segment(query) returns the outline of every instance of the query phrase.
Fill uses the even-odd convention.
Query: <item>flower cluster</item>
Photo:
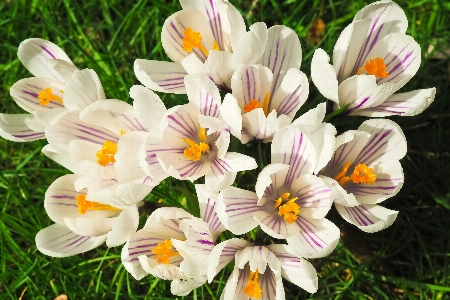
[[[0,136],[11,141],[24,142],[45,139],[49,142],[43,149],[43,153],[72,172],[55,180],[45,194],[44,208],[54,224],[41,230],[36,237],[37,248],[44,254],[57,257],[71,256],[96,248],[105,242],[108,247],[123,245],[121,259],[126,269],[137,281],[149,275],[171,281],[172,294],[183,296],[214,278],[225,266],[234,261],[231,274],[222,293],[222,299],[284,299],[283,278],[313,294],[318,288],[318,279],[315,269],[307,259],[324,257],[334,250],[340,238],[340,229],[326,217],[333,204],[343,219],[365,232],[377,232],[391,225],[399,214],[378,204],[398,193],[404,181],[400,159],[406,155],[406,140],[400,127],[393,121],[381,118],[365,120],[359,127],[339,134],[326,115],[326,103],[322,103],[300,116],[299,111],[309,95],[309,84],[306,75],[300,71],[302,52],[299,38],[292,29],[279,25],[268,28],[262,21],[247,28],[239,11],[225,0],[198,1],[179,0],[183,9],[165,20],[161,35],[162,45],[171,62],[136,59],[134,66],[136,77],[143,84],[130,87],[131,105],[118,99],[107,99],[95,70],[79,70],[59,47],[48,41],[36,38],[23,41],[18,50],[19,59],[35,77],[22,79],[11,87],[11,97],[29,113],[16,115],[0,114]],[[323,96],[331,101],[339,117],[356,115],[379,117],[394,115],[411,116],[421,113],[434,100],[435,88],[397,93],[417,71],[420,65],[420,46],[406,32],[407,20],[403,10],[393,1],[379,1],[363,8],[343,31],[335,45],[332,65],[328,54],[320,48],[315,51],[311,67],[312,81]],[[138,230],[141,208],[150,192],[169,177],[195,183],[192,196],[198,199],[200,214],[196,215],[181,208],[164,205],[151,212],[144,226]],[[186,104],[168,107],[155,92],[186,94]]]

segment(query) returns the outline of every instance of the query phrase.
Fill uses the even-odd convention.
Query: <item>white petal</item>
[[[293,121],[291,125],[301,126],[303,132],[311,133],[317,129],[323,124],[322,122],[325,116],[326,112],[326,104],[327,103],[323,102],[318,104],[315,108],[309,110],[298,118]]]
[[[239,67],[256,63],[260,58],[264,51],[263,45],[266,45],[268,36],[267,29],[266,25],[262,22],[258,22],[249,27],[249,31],[242,37],[237,45],[233,46],[233,50],[232,65],[234,70],[237,70]]]
[[[330,160],[334,154],[335,136],[337,132],[336,128],[331,124],[327,123],[323,123],[322,125],[311,134],[311,140],[313,143],[315,148],[318,155],[318,158],[315,170],[314,169],[314,174],[317,174]]]
[[[291,197],[299,197],[295,202],[301,207],[299,217],[304,217],[310,219],[319,219],[324,218],[330,209],[332,204],[331,193],[331,189],[326,185],[322,179],[316,176],[305,174],[292,182],[291,188]]]
[[[94,237],[106,235],[111,229],[116,219],[117,218],[96,218],[94,219],[82,218],[76,217],[78,218],[64,218],[64,224],[73,232],[81,236],[89,236]]]
[[[139,224],[139,215],[136,204],[122,211],[115,221],[110,232],[107,233],[107,238],[106,243],[108,247],[115,247],[120,245],[126,242],[136,231]]]
[[[326,176],[320,176],[320,177],[329,187],[332,191],[332,195],[331,196],[332,202],[343,205],[347,207],[350,207],[360,205],[360,204],[356,199],[355,195],[351,193],[349,193],[335,180]]]
[[[36,111],[31,115],[27,118],[25,120],[26,125],[32,130],[38,132],[45,132],[45,127],[50,123],[54,122],[60,117],[67,113],[67,109],[63,108],[55,108],[51,109],[38,111]]]
[[[51,145],[47,145],[43,147],[42,152],[45,155],[49,158],[56,162],[70,171],[75,174],[80,174],[85,175],[85,170],[80,166],[76,163],[73,162],[70,157],[70,153],[67,151],[63,152],[59,152],[54,149]]]
[[[171,62],[159,61],[140,59],[136,59],[134,63],[134,71],[137,78],[143,85],[152,90],[160,92],[180,94],[185,94],[186,92],[184,84],[184,78],[187,74],[186,70],[178,63]]]
[[[336,72],[335,68],[329,63],[330,58],[322,48],[318,48],[314,53],[312,60],[311,67],[311,74],[312,80],[314,84],[318,89],[321,94],[326,98],[338,104],[339,104],[338,84]]]
[[[234,71],[232,67],[232,60],[233,56],[232,53],[225,51],[216,51],[214,50],[209,52],[209,55],[205,63],[206,72],[208,77],[214,82],[221,91],[227,92],[231,90],[231,77]]]
[[[127,271],[137,280],[139,280],[148,275],[149,273],[147,272],[143,269],[141,264],[137,257],[138,254],[133,254],[134,250],[135,249],[129,249],[131,240],[128,240],[122,249],[121,256],[121,261]]]
[[[206,185],[200,184],[195,185],[196,192],[198,199],[200,211],[200,216],[205,222],[209,224],[209,226],[213,240],[216,240],[221,233],[226,230],[222,223],[220,221],[218,217],[216,212],[216,208],[218,196],[218,192],[212,191],[207,189]]]
[[[270,209],[273,211],[269,212],[264,210],[260,210],[253,213],[253,217],[258,221],[259,225],[263,231],[272,237],[279,239],[283,239],[293,235],[298,234],[300,230],[299,226],[295,223],[290,224],[285,221],[283,217],[278,215],[276,209]]]
[[[141,121],[149,131],[159,135],[162,131],[162,127],[161,123],[167,111],[164,104],[157,94],[141,86],[136,85],[131,87],[130,92],[130,96],[134,99],[133,104],[135,109],[139,115]]]
[[[221,99],[220,94],[217,88],[213,82],[209,78],[197,75],[187,75],[185,78],[185,83],[188,96],[189,102],[195,104],[198,108],[201,114],[205,116],[218,117],[220,111]]]
[[[262,108],[256,108],[242,116],[243,129],[250,137],[262,140],[272,138],[279,128],[279,124],[276,111],[273,111],[266,117]]]
[[[398,211],[390,210],[385,208],[378,205],[362,204],[360,206],[348,207],[342,206],[338,204],[335,204],[336,208],[342,217],[348,222],[356,226],[362,230],[362,231],[370,233],[377,232],[386,228],[393,224],[398,214]]]
[[[26,114],[0,114],[0,136],[8,140],[16,142],[23,142],[34,141],[40,139],[45,139],[46,137],[44,132],[36,132],[32,130],[25,124],[25,120],[32,115]]]
[[[286,176],[290,166],[285,164],[277,163],[272,163],[263,168],[263,169],[259,174],[256,182],[255,189],[257,195],[259,200],[261,200],[269,188],[272,191],[276,191],[284,185]],[[262,205],[263,203],[259,203]]]
[[[65,225],[54,224],[39,231],[36,237],[36,245],[39,251],[46,255],[54,257],[64,257],[76,255],[93,249],[104,243],[106,239],[106,235],[96,237],[80,236],[69,230]]]
[[[220,114],[221,117],[228,126],[231,134],[235,136],[236,138],[240,139],[242,127],[242,122],[241,109],[238,104],[237,99],[231,94],[229,93],[225,95],[223,102]]]
[[[102,99],[106,99],[101,82],[100,81],[97,74],[93,70],[89,69],[85,69],[74,74],[72,78],[66,85],[64,92],[64,98],[63,98],[65,107],[66,107],[72,110],[79,110],[83,109],[89,105],[97,100]]]

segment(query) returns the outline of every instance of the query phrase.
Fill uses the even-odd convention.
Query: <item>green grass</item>
[[[421,115],[414,117],[392,117],[403,129],[408,141],[408,155],[402,160],[405,176],[405,184],[398,195],[384,203],[387,208],[401,211],[391,228],[373,234],[366,234],[349,225],[332,208],[328,217],[341,228],[342,238],[336,250],[325,258],[311,260],[319,275],[319,291],[312,295],[285,281],[286,299],[450,299],[450,142],[450,59],[450,4],[440,0],[398,1],[410,19],[408,31],[422,46],[423,60],[419,72],[401,91],[406,91],[420,88],[437,87],[437,95],[433,104]],[[40,149],[46,144],[42,141],[24,144],[0,140],[0,191],[1,195],[0,218],[0,299],[52,299],[64,293],[71,299],[176,299],[170,293],[170,283],[149,277],[137,282],[125,271],[120,262],[120,247],[109,249],[105,246],[77,256],[61,259],[48,257],[37,251],[34,240],[37,231],[51,224],[43,208],[44,192],[54,180],[67,172],[40,153]],[[18,44],[26,38],[37,37],[48,39],[63,48],[80,69],[91,68],[97,72],[103,84],[107,97],[129,101],[128,89],[138,83],[132,70],[135,58],[168,60],[159,41],[161,29],[165,19],[180,8],[177,1],[147,1],[103,0],[63,1],[17,0],[0,2],[0,100],[2,113],[22,113],[9,94],[9,88],[19,79],[31,76],[16,57]],[[318,46],[330,53],[342,29],[352,20],[355,13],[367,3],[363,1],[275,0],[231,1],[242,13],[248,25],[262,20],[269,25],[284,24],[294,29],[301,39],[304,61],[300,69],[309,76],[312,53]],[[228,269],[218,275],[213,283],[197,289],[183,299],[218,299],[229,273]],[[168,181],[164,186],[156,189],[148,199],[150,211],[157,199],[164,198],[171,205],[179,205],[180,187],[166,192],[171,185]],[[326,26],[324,37],[313,41],[308,38],[308,30],[316,18],[321,18]],[[365,117],[338,119],[335,124],[340,132],[358,127]],[[311,107],[323,99],[312,84],[307,107]],[[163,100],[171,106],[186,101],[184,96],[164,95]],[[430,45],[434,45],[434,51],[427,51]],[[141,221],[145,221],[148,213],[142,216]]]

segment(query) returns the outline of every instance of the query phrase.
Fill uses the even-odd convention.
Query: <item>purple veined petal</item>
[[[46,255],[54,257],[67,257],[82,253],[93,249],[104,243],[106,239],[106,235],[95,237],[77,235],[68,229],[65,225],[58,224],[54,224],[39,231],[36,237],[36,246],[40,252]]]
[[[423,112],[434,100],[436,89],[434,88],[416,90],[405,93],[398,93],[391,96],[382,103],[373,107],[361,110],[355,111],[354,115],[361,115],[371,117],[382,117],[394,115],[405,116],[414,116]]]
[[[312,80],[314,84],[318,89],[321,94],[326,98],[332,101],[337,104],[339,104],[338,83],[335,67],[329,63],[330,58],[326,52],[322,49],[318,48],[314,53],[312,60],[311,69],[311,74]]]
[[[232,80],[232,90],[233,94],[238,101],[239,105],[244,113],[244,106],[248,104],[252,100],[258,100],[262,105],[267,92],[269,92],[269,97],[273,96],[270,91],[272,85],[273,75],[269,68],[259,65],[243,66],[234,73]]]
[[[185,83],[188,96],[189,102],[194,104],[198,107],[200,114],[205,115],[203,116],[218,117],[220,113],[221,98],[219,91],[213,82],[208,78],[203,76],[197,75],[187,75],[185,79]]]
[[[294,253],[300,257],[309,258],[317,258],[326,256],[334,250],[339,240],[340,232],[338,227],[327,219],[321,219],[315,220],[311,219],[299,218],[297,222],[301,229],[299,234],[289,237],[286,239],[289,246],[293,249]]]
[[[207,189],[206,185],[202,184],[196,184],[195,186],[196,192],[198,199],[200,211],[200,215],[203,220],[208,223],[214,242],[221,233],[226,230],[226,229],[220,221],[217,215],[216,209],[218,196],[218,192],[212,191]]]
[[[149,273],[155,277],[160,278],[164,280],[175,280],[181,277],[180,269],[178,265],[170,264],[159,264],[153,265],[154,260],[146,257],[145,255],[138,256],[138,258],[144,270]]]
[[[232,53],[225,51],[210,51],[207,59],[205,62],[204,66],[206,69],[206,73],[207,77],[211,79],[221,91],[225,92],[229,92],[232,90],[231,85],[231,78],[234,71],[232,67]]]
[[[295,223],[290,224],[284,220],[283,216],[278,216],[277,209],[273,209],[273,204],[271,208],[267,208],[270,212],[262,210],[257,211],[253,213],[254,218],[258,221],[259,225],[263,231],[272,237],[279,239],[283,239],[293,235],[298,234],[300,230],[299,226]]]
[[[47,60],[60,59],[72,64],[72,62],[62,49],[50,42],[39,38],[32,38],[22,41],[20,45],[19,44],[18,55],[19,59],[25,67],[36,77],[42,77],[55,80],[61,82],[65,82],[65,81],[58,71],[54,69],[53,64],[49,64]]]
[[[156,154],[159,161],[163,168],[169,175],[181,180],[194,180],[199,178],[207,174],[211,169],[211,162],[205,159],[201,159],[197,161],[188,160],[184,155],[184,148],[178,148],[170,151],[167,148],[166,151],[162,152]]]
[[[45,106],[40,105],[39,93],[45,89],[50,88],[53,94],[63,100],[64,94],[64,84],[54,80],[42,78],[32,77],[34,78],[27,78],[20,80],[13,85],[10,90],[11,97],[14,99],[19,106],[28,112],[32,113],[35,111],[39,111],[51,109],[56,108],[64,108],[64,104],[57,101],[51,101]]]
[[[0,114],[0,136],[8,140],[16,142],[28,142],[46,138],[45,132],[37,132],[32,130],[26,125],[25,120],[32,115],[28,114]]]
[[[289,126],[279,130],[275,135],[272,142],[271,159],[271,163],[282,163],[290,166],[286,179],[285,184],[289,187],[295,179],[305,174],[312,174],[316,165],[316,154],[314,146],[309,137],[296,126]]]
[[[397,194],[403,185],[404,177],[400,162],[396,160],[388,160],[386,161],[379,162],[375,165],[370,165],[377,177],[375,182],[371,184],[354,184],[353,182],[349,182],[344,185],[346,191],[353,194],[360,203],[371,204],[379,203]]]
[[[137,78],[143,85],[152,90],[160,92],[180,94],[186,94],[186,91],[184,83],[184,78],[187,74],[186,70],[182,66],[177,63],[171,62],[159,61],[140,59],[136,59],[134,63],[134,71]]]
[[[148,231],[153,231],[159,233],[163,232],[175,238],[180,240],[184,239],[184,234],[179,227],[179,223],[181,219],[188,218],[194,218],[191,214],[187,212],[183,209],[174,207],[163,207],[155,210],[149,217],[146,222],[143,229],[145,229]]]
[[[200,128],[198,119],[199,111],[197,106],[193,103],[189,103],[187,104],[175,107],[171,110],[168,111],[167,120],[168,124],[163,134],[163,139],[171,145],[179,146],[184,145],[189,146],[181,139],[188,138],[194,141],[198,140],[198,136]]]
[[[398,90],[406,84],[415,74],[420,67],[421,59],[421,52],[420,45],[410,36],[400,33],[391,33],[378,42],[374,48],[370,52],[367,57],[369,59],[373,59],[377,57],[381,57],[386,65],[386,71],[389,74],[384,78],[377,78],[377,84],[379,85],[386,82],[395,83],[394,92]]]
[[[311,219],[320,219],[325,217],[331,207],[331,190],[321,178],[313,175],[306,174],[293,181],[290,188],[291,192],[291,198],[297,197],[298,198],[295,202],[300,206],[300,212],[299,217]]]
[[[369,165],[373,165],[380,161],[393,160],[398,160],[404,157],[406,154],[407,149],[406,144],[406,139],[400,126],[396,123],[390,120],[384,119],[370,119],[361,124],[358,130],[368,132],[371,136],[367,143],[356,158],[354,162],[362,163]]]
[[[149,273],[144,270],[139,260],[135,257],[131,257],[129,256],[129,252],[128,250],[130,241],[128,240],[122,248],[121,255],[121,259],[122,263],[125,268],[136,280],[140,280],[149,274]]]
[[[341,187],[337,181],[331,178],[326,176],[320,175],[320,177],[328,186],[332,191],[332,193],[331,198],[333,203],[341,204],[342,205],[349,207],[360,205],[360,204],[356,199],[355,195],[351,194],[353,193],[348,193],[342,186]]]
[[[202,39],[202,45],[207,51],[213,49],[213,44],[214,38],[206,18],[201,12],[196,9],[189,9],[187,10],[179,11],[173,14],[168,18],[166,20],[163,26],[161,35],[162,45],[167,55],[176,63],[180,63],[182,59],[191,53],[195,53],[198,58],[203,62],[207,59],[207,55],[198,48],[193,48],[191,52],[187,52],[182,48],[185,29],[190,28],[195,32],[200,32]]]
[[[52,109],[42,110],[33,112],[29,117],[25,119],[25,124],[32,130],[38,132],[45,132],[46,125],[50,124],[59,118],[67,113],[67,108],[54,108]]]
[[[54,123],[47,126],[46,131],[46,135],[49,143],[55,150],[64,152],[67,148],[70,141],[73,140],[83,140],[101,146],[106,140],[117,143],[119,138],[119,132],[115,133],[112,132],[99,126],[81,121],[78,116],[79,112],[74,110],[74,112],[70,112],[60,118]]]
[[[258,198],[254,192],[249,191],[233,187],[228,187],[222,191],[219,195],[217,210],[217,215],[226,228],[235,234],[244,234],[256,227],[258,223],[253,217],[254,212],[261,210],[261,208],[257,206],[257,202]]]
[[[205,261],[215,245],[214,240],[209,229],[209,225],[201,219],[197,218],[193,218],[189,219],[184,219],[180,221],[180,228],[184,233],[186,237],[183,241],[174,239],[172,240],[172,244],[180,254],[182,257],[186,258],[190,256],[203,256]]]
[[[237,173],[232,170],[230,165],[228,164],[226,160],[223,160],[216,157],[211,160],[209,172],[205,174],[205,183],[208,188],[215,191],[219,191],[231,185],[234,181],[236,177]]]
[[[398,211],[390,210],[378,205],[362,204],[360,206],[348,207],[343,206],[335,203],[336,208],[342,217],[348,222],[356,226],[363,231],[370,233],[377,232],[386,228],[393,224],[398,214]]]
[[[354,65],[351,75],[356,74],[357,70],[366,62],[370,55],[368,55],[379,41],[389,34],[394,33],[405,33],[407,28],[408,22],[404,12],[395,2],[382,2],[380,3],[374,3],[365,7],[355,16],[354,21],[365,19],[369,19],[370,21],[369,27],[366,38],[360,49],[358,57]]]
[[[285,164],[276,163],[272,163],[263,168],[263,169],[259,174],[256,182],[255,189],[256,193],[258,197],[258,205],[261,206],[265,205],[267,201],[271,201],[279,197],[278,191],[285,183],[286,176],[290,166]]]
[[[274,95],[276,91],[279,87],[287,71],[292,68],[299,70],[301,64],[302,54],[301,44],[297,35],[292,29],[282,25],[276,25],[268,29],[268,38],[263,55],[261,58],[260,63],[264,66],[269,68],[273,74],[273,83],[270,91],[270,95]]]
[[[94,70],[89,69],[85,69],[78,72],[73,75],[71,80],[67,82],[64,93],[64,102],[65,106],[71,110],[81,110],[83,109],[97,100],[106,99],[106,97],[102,85],[98,76]]]

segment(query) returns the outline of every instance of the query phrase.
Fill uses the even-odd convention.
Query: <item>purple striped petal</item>
[[[173,246],[179,251],[182,256],[186,258],[190,256],[204,256],[205,261],[215,244],[213,238],[209,229],[209,224],[201,219],[197,218],[192,218],[190,219],[184,219],[180,221],[180,228],[184,233],[185,237],[186,237],[184,241],[174,239],[172,242]]]
[[[45,133],[43,132],[37,132],[30,129],[25,123],[26,119],[33,115],[27,114],[0,114],[0,136],[8,140],[16,142],[28,142],[46,138]]]
[[[312,258],[324,257],[333,251],[339,241],[340,233],[339,228],[327,219],[314,220],[310,219],[298,218],[297,223],[301,229],[299,234],[286,238],[288,244],[299,257]]]
[[[315,219],[320,219],[325,217],[331,207],[331,189],[317,176],[306,174],[295,180],[294,180],[290,188],[291,192],[291,198],[297,197],[296,203],[300,206],[300,212],[299,217]]]
[[[200,216],[205,222],[209,224],[209,227],[214,241],[221,233],[226,230],[222,223],[220,221],[217,215],[216,210],[218,192],[211,191],[206,188],[206,185],[200,184],[196,184],[195,187],[200,209]]]
[[[254,65],[250,66],[244,66],[234,73],[232,80],[232,91],[242,109],[252,100],[258,100],[262,105],[267,92],[269,92],[270,99],[272,96],[271,89],[273,77],[272,71],[266,67],[259,65]]]
[[[188,138],[194,141],[198,140],[198,136],[200,128],[200,125],[197,117],[199,114],[198,108],[193,102],[188,104],[182,105],[175,108],[171,111],[167,117],[168,124],[163,134],[164,140],[170,142],[170,145],[188,145],[181,139]]]
[[[276,90],[270,103],[269,110],[275,109],[278,115],[284,114],[290,118],[293,119],[295,115],[300,108],[306,100],[309,93],[309,86],[308,81],[306,75],[302,72],[293,68],[288,70],[277,90]]]
[[[39,251],[46,255],[54,257],[64,257],[76,255],[93,249],[104,243],[106,239],[106,235],[95,237],[77,235],[68,229],[65,225],[58,224],[54,224],[39,231],[36,237],[36,245]]]
[[[260,226],[262,230],[272,237],[280,239],[283,239],[294,234],[298,234],[300,230],[299,226],[295,223],[290,224],[285,221],[283,216],[278,216],[277,209],[273,209],[273,203],[271,206],[267,205],[267,210],[270,210],[270,212],[260,210],[253,213],[253,217],[258,221]]]
[[[390,226],[395,220],[399,211],[390,210],[380,206],[376,205],[363,204],[359,206],[351,207],[347,207],[337,204],[335,204],[336,207],[341,216],[348,222],[356,226],[365,232],[371,233],[380,231]]]
[[[186,89],[190,103],[194,103],[199,109],[200,113],[205,116],[215,117],[219,117],[220,109],[221,99],[219,91],[216,86],[209,78],[203,76],[189,75],[185,78]]]

